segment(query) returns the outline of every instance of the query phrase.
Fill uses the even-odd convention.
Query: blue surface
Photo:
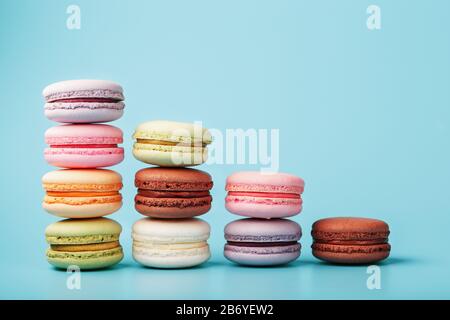
[[[450,17],[450,1],[360,1],[119,1],[29,1],[1,0],[0,5],[0,88],[3,114],[0,118],[3,153],[1,157],[0,298],[269,298],[360,298],[364,299],[399,298],[450,298],[450,256],[448,252],[450,215]],[[212,226],[211,244],[213,256],[210,262],[199,268],[184,270],[153,270],[140,267],[131,258],[130,227],[141,216],[133,210],[134,172],[145,166],[131,156],[132,130],[139,122],[156,119],[191,121],[201,120],[208,128],[280,128],[280,170],[302,176],[307,183],[302,214],[294,218],[304,229],[302,258],[288,267],[255,269],[235,266],[222,257],[223,225],[237,217],[226,212],[223,205],[225,177],[236,170],[259,169],[259,165],[204,165],[199,168],[211,173],[215,182],[213,209],[204,217]],[[111,217],[122,224],[126,258],[118,267],[109,270],[82,273],[82,289],[74,292],[66,288],[67,273],[50,268],[45,259],[44,227],[58,219],[45,213],[40,206],[43,193],[39,179],[46,172],[54,169],[43,161],[44,131],[53,124],[44,117],[41,90],[54,81],[78,78],[112,79],[124,86],[127,106],[124,117],[113,123],[125,132],[126,160],[114,168],[124,176],[124,207]],[[309,234],[312,223],[319,218],[343,215],[375,217],[387,221],[391,227],[392,257],[381,266],[381,290],[368,290],[366,268],[334,266],[318,262],[311,255]],[[382,30],[369,31],[366,26],[366,7],[374,3],[382,8]],[[66,25],[66,7],[72,3],[80,5],[82,16],[81,30],[67,30]]]

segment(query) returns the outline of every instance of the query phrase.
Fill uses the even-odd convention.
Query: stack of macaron
[[[135,140],[133,151],[135,158],[143,162],[154,166],[139,170],[135,176],[135,184],[137,191],[135,198],[135,210],[147,217],[137,221],[132,227],[133,249],[133,256],[136,261],[144,266],[158,268],[183,268],[195,266],[206,262],[211,255],[207,241],[210,234],[210,227],[208,223],[195,217],[206,213],[210,210],[212,198],[210,194],[213,184],[211,177],[208,173],[187,167],[199,165],[207,161],[207,146],[212,140],[210,132],[198,124],[184,123],[168,121],[149,121],[141,124],[137,127],[133,136]]]
[[[49,225],[46,230],[46,239],[50,246],[47,252],[48,262],[58,268],[66,268],[76,266],[83,270],[109,267],[121,261],[124,255],[119,240],[122,228],[116,221],[102,217],[118,211],[122,204],[122,197],[120,193],[122,186],[122,176],[116,172],[103,168],[119,164],[124,159],[124,149],[118,146],[123,140],[123,133],[119,128],[101,123],[116,120],[122,116],[124,108],[124,99],[122,87],[114,82],[101,80],[70,80],[55,83],[46,87],[43,92],[45,100],[45,114],[47,118],[62,124],[49,128],[45,134],[45,141],[48,146],[44,152],[45,159],[49,164],[63,169],[49,172],[43,176],[42,183],[46,193],[42,204],[44,209],[51,214],[67,219]]]
[[[299,177],[284,173],[238,172],[227,177],[226,186],[227,195],[225,201],[226,209],[232,213],[249,218],[233,221],[226,225],[224,232],[226,241],[224,252],[225,257],[229,260],[239,264],[253,266],[269,266],[285,264],[296,260],[300,255],[301,246],[299,242],[302,232],[300,225],[294,221],[285,218],[296,215],[302,211],[302,200],[301,195],[304,189],[304,181]]]

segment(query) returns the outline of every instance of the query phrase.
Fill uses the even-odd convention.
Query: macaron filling
[[[119,247],[120,247],[120,245],[119,241],[114,241],[112,242],[97,243],[81,244],[51,244],[50,246],[51,250],[58,251],[69,252],[92,251],[98,251],[112,249]]]
[[[174,146],[195,147],[206,147],[208,143],[201,141],[184,142],[182,141],[178,142],[174,141],[162,140],[147,139],[137,138],[136,141],[137,143],[142,144],[162,145],[169,146]]]
[[[239,183],[231,183],[227,182],[226,187],[226,191],[231,192],[240,192],[263,193],[275,193],[280,194],[278,193],[289,194],[298,194],[298,195],[302,194],[304,190],[304,186],[288,185],[282,185],[260,184],[253,184],[247,183],[249,184]]]
[[[152,190],[138,189],[138,195],[145,197],[154,198],[190,198],[207,197],[211,197],[209,191],[172,191],[156,190]]]
[[[119,146],[116,144],[73,144],[67,145],[61,144],[63,145],[50,145],[50,148],[116,148]]]
[[[228,245],[244,247],[266,247],[285,246],[289,246],[298,244],[298,242],[296,241],[282,242],[243,242],[227,241]]]
[[[96,98],[92,97],[94,98],[72,98],[60,99],[52,101],[53,102],[68,103],[79,102],[84,103],[82,102],[93,103],[97,102],[102,103],[114,103],[119,102],[122,100],[111,98]]]
[[[300,194],[288,193],[283,193],[263,192],[248,192],[234,191],[230,191],[229,193],[228,191],[228,196],[234,196],[241,197],[239,196],[248,197],[255,197],[272,198],[276,198],[295,199],[299,199],[301,198]]]
[[[46,238],[48,243],[56,245],[77,245],[85,243],[91,243],[89,244],[97,243],[110,242],[114,242],[119,240],[119,234],[92,234],[94,235],[71,236],[67,236],[47,235]]]
[[[53,102],[63,100],[83,99],[82,100],[96,98],[105,99],[110,99],[116,101],[121,101],[125,99],[122,92],[112,90],[108,89],[88,89],[84,90],[64,91],[51,92],[53,93],[45,94],[44,95],[47,102]]]

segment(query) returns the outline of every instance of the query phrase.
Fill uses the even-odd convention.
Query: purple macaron
[[[285,264],[296,260],[300,255],[301,246],[298,242],[302,234],[300,225],[293,221],[284,219],[273,219],[269,220],[263,219],[249,218],[231,222],[224,228],[226,242],[224,250],[224,255],[229,260],[239,264],[253,266],[269,266]]]
[[[107,122],[119,119],[123,115],[124,107],[124,101],[123,90],[121,86],[113,82],[104,80],[69,80],[55,83],[48,86],[43,90],[43,95],[46,101],[45,108],[45,115],[51,120],[64,123],[92,123]]]

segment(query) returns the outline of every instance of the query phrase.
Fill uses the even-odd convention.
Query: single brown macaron
[[[391,247],[387,240],[390,232],[388,224],[381,220],[366,218],[344,217],[320,219],[313,224],[311,233],[313,238],[312,251],[313,255],[317,258],[329,262],[347,264],[365,264],[377,262],[385,259],[389,256]]]
[[[213,185],[211,177],[208,173],[196,169],[180,168],[153,167],[140,170],[135,174],[135,186],[139,189],[135,198],[135,207],[138,212],[146,216],[157,218],[187,218],[202,215],[210,210],[212,198],[209,191]]]

